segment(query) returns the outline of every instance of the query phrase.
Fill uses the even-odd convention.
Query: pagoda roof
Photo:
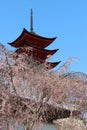
[[[56,38],[57,37],[52,38],[48,38],[40,36],[33,32],[29,32],[24,28],[20,36],[14,41],[10,43],[7,43],[16,48],[18,48],[24,46],[24,44],[30,45],[36,47],[44,48],[51,44]]]
[[[31,56],[36,60],[38,60],[44,62],[48,57],[49,56],[50,56],[57,52],[59,49],[51,50],[44,49],[33,47],[23,47],[19,48],[15,51],[20,54],[21,53],[26,53],[30,56]]]
[[[61,61],[57,61],[59,62],[47,62],[48,69],[49,68],[53,68],[57,66]]]

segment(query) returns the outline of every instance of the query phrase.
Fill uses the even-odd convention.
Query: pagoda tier
[[[44,62],[48,57],[49,59],[49,55],[50,56],[57,52],[58,50],[59,49],[51,50],[44,49],[33,47],[29,47],[25,46],[27,47],[22,47],[16,50],[16,51],[18,54],[25,53],[29,56],[32,56],[33,59],[37,61]]]
[[[42,48],[44,48],[51,44],[56,38],[57,37],[51,38],[47,38],[40,36],[33,32],[29,32],[25,29],[23,29],[23,31],[19,37],[14,41],[11,43],[7,43],[16,48],[18,48],[24,46],[24,44],[26,44],[30,46]]]
[[[52,62],[54,63],[50,62],[47,62],[48,69],[49,68],[53,68],[57,66],[61,61],[57,62]]]

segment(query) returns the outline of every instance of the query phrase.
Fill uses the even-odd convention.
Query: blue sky
[[[79,61],[75,60],[74,59],[69,69],[69,71],[74,71],[78,72],[78,71],[82,72],[87,73],[87,46],[87,0],[42,0],[44,1],[38,0],[0,0],[0,42],[11,49],[9,45],[8,47],[8,42],[11,42],[15,40],[21,33],[24,27],[25,28],[29,31],[30,31],[30,9],[33,8],[34,26],[34,31],[38,34],[45,37],[53,37],[57,36],[57,39],[47,48],[50,49],[55,49],[59,48],[59,50],[56,54],[52,56],[52,61],[56,61],[60,60],[62,61],[58,67],[57,66],[57,70],[65,61],[66,63],[67,58],[72,57],[76,57],[80,59]]]

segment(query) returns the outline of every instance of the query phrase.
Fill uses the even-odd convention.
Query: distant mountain
[[[82,72],[67,72],[69,73],[65,73],[64,76],[65,77],[71,78],[75,78],[76,77],[77,78],[81,78],[85,81],[87,81],[87,74],[86,74]]]

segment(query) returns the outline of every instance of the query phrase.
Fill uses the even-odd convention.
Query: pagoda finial
[[[30,32],[33,32],[33,11],[31,7],[30,18]]]

